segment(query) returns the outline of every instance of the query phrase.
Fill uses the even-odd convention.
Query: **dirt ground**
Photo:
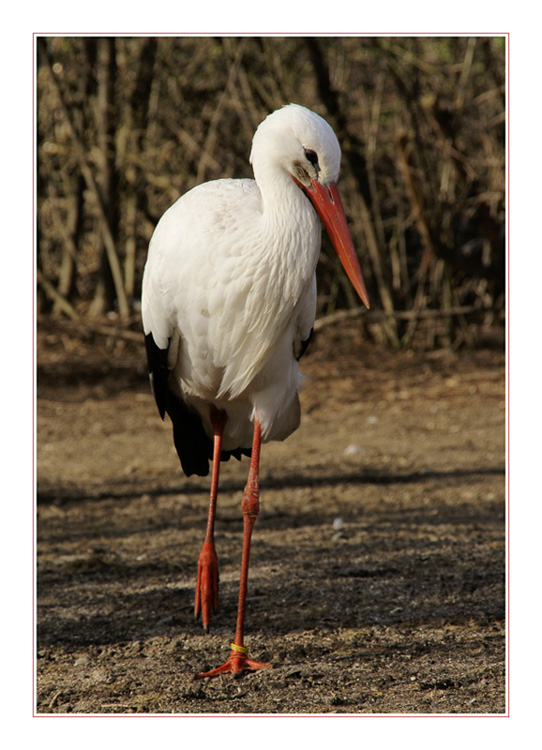
[[[265,445],[262,453],[261,508],[253,538],[245,642],[253,658],[272,663],[274,668],[241,677],[194,681],[194,673],[224,662],[235,627],[242,528],[240,501],[249,461],[223,463],[216,529],[221,581],[219,610],[207,636],[192,615],[196,564],[206,525],[208,478],[185,478],[173,450],[170,424],[160,422],[146,378],[143,344],[115,336],[85,335],[49,321],[40,324],[38,340],[38,456],[36,713],[314,714],[345,713],[505,713],[505,422],[504,359],[501,349],[423,353],[385,351],[363,341],[356,327],[321,331],[302,363],[307,382],[302,394],[303,426],[285,442]]]

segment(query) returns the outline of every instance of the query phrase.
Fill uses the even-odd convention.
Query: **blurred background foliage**
[[[110,317],[138,331],[141,281],[148,243],[159,217],[180,195],[202,181],[225,177],[252,177],[248,158],[254,129],[269,112],[292,100],[316,111],[327,119],[337,134],[343,153],[340,189],[372,304],[371,312],[363,312],[325,235],[319,268],[319,316],[326,321],[358,316],[364,335],[382,344],[427,347],[478,345],[503,334],[505,303],[505,149],[506,41],[504,37],[195,37],[40,37],[37,41],[37,266],[39,315],[61,315],[87,324]]]

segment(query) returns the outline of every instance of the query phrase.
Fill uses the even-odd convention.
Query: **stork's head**
[[[260,125],[254,135],[250,159],[258,182],[258,172],[263,172],[266,167],[288,174],[309,199],[320,217],[341,260],[349,278],[364,304],[369,307],[368,295],[359,265],[336,184],[339,172],[341,153],[340,146],[333,130],[325,120],[314,112],[296,104],[289,104],[269,115]]]

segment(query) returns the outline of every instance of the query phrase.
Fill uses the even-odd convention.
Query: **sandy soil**
[[[221,574],[220,607],[208,636],[192,616],[196,563],[205,531],[208,479],[184,478],[173,450],[169,424],[160,421],[146,380],[143,345],[113,336],[81,335],[46,321],[39,332],[36,709],[37,713],[501,713],[506,711],[505,666],[505,431],[504,360],[501,350],[421,353],[383,351],[362,341],[356,328],[323,330],[302,362],[309,380],[302,394],[303,426],[283,444],[265,445],[262,456],[262,505],[253,538],[245,640],[254,659],[272,662],[275,668],[235,679],[193,681],[194,673],[225,661],[235,625],[242,528],[240,500],[249,462],[223,464],[216,531]]]

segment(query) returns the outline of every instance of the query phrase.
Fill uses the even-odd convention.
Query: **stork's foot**
[[[248,658],[247,649],[232,644],[232,650],[230,655],[223,665],[210,671],[200,673],[195,676],[195,679],[213,678],[226,673],[231,673],[233,677],[240,677],[244,672],[251,671],[256,671],[262,669],[272,668],[272,664],[268,663],[259,662]]]
[[[195,617],[197,618],[201,610],[203,628],[208,632],[210,619],[211,614],[215,612],[218,607],[218,582],[219,578],[218,569],[218,562],[214,542],[210,541],[205,541],[201,550],[198,561],[198,569],[196,587],[195,610]]]

